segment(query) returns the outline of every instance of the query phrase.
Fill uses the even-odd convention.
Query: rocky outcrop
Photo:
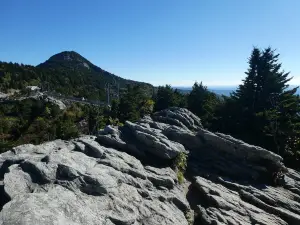
[[[136,123],[126,122],[123,127],[108,126],[96,136],[85,136],[69,141],[58,140],[40,145],[26,145],[20,146],[0,155],[0,190],[1,200],[0,225],[13,224],[124,224],[128,225],[147,224],[151,225],[186,224],[250,224],[300,224],[300,173],[285,167],[281,157],[265,149],[250,145],[223,134],[209,132],[202,127],[200,119],[185,109],[171,108],[145,117]],[[183,184],[179,184],[176,173],[170,167],[180,152],[188,155],[186,178]]]
[[[62,110],[66,109],[66,106],[62,101],[50,96],[47,96],[45,99],[45,101],[58,106],[60,110]]]
[[[10,199],[3,207],[0,214],[0,224],[106,224],[187,224],[184,212],[190,208],[177,183],[176,174],[169,168],[160,169],[142,165],[139,160],[123,152],[101,146],[91,137],[87,136],[72,141],[66,142],[59,140],[38,146],[24,145],[1,155],[1,168],[4,190],[4,194]]]
[[[22,101],[27,99],[31,99],[36,100],[43,101],[47,103],[50,103],[59,107],[60,110],[62,110],[66,109],[66,106],[62,101],[55,98],[47,95],[41,92],[38,92],[33,95],[18,98],[17,101]]]
[[[0,100],[4,100],[8,98],[9,96],[10,95],[0,92]]]

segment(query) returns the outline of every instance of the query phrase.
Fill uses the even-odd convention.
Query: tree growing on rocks
[[[279,154],[283,155],[288,151],[295,152],[295,142],[299,136],[300,126],[300,118],[299,114],[300,110],[299,97],[295,95],[297,88],[290,89],[288,83],[292,79],[289,74],[282,69],[282,65],[279,61],[279,55],[270,47],[262,50],[254,48],[249,59],[249,68],[247,72],[245,80],[226,102],[221,114],[226,111],[230,111],[232,117],[228,117],[223,121],[227,124],[223,128],[222,132],[230,131],[229,133],[250,143],[262,146]]]
[[[181,152],[180,152],[176,158],[175,158],[173,166],[177,174],[177,178],[179,183],[182,184],[184,181],[184,175],[187,165],[187,155],[185,153]]]

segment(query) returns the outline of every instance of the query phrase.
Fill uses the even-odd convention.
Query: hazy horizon
[[[227,90],[231,90],[237,88],[238,88],[239,85],[226,85],[228,86],[224,85],[225,86],[220,85],[212,86],[208,86],[204,84],[206,86],[211,89],[216,89]],[[174,86],[170,85],[174,88],[187,89],[192,89],[192,86],[194,85],[188,86]],[[291,88],[299,86],[297,85],[290,85]]]
[[[231,92],[235,91],[238,87],[238,85],[236,86],[207,86],[208,90],[217,94],[222,95],[229,96]],[[180,90],[185,92],[186,93],[187,93],[192,90],[192,86],[187,87],[173,86],[172,87],[172,88]],[[298,87],[296,94],[300,95],[300,90]],[[289,89],[290,88],[293,88],[298,86],[296,85],[290,85]]]

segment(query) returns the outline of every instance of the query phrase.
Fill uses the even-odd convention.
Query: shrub
[[[147,115],[152,113],[154,108],[154,101],[152,99],[148,99],[146,100],[141,103],[140,112],[141,116]]]
[[[109,125],[118,126],[123,126],[124,124],[120,122],[118,118],[112,119],[114,118],[109,117],[108,121]]]
[[[174,168],[177,173],[178,182],[181,184],[184,182],[184,173],[186,169],[187,165],[187,155],[185,153],[181,152],[180,152],[176,158],[175,157],[173,168],[174,166]]]
[[[183,173],[185,172],[178,170],[177,173],[177,177],[179,184],[182,184],[184,181],[184,174]]]
[[[57,132],[56,130],[57,138],[58,138],[66,140],[73,138],[75,138],[79,136],[79,132],[77,127],[76,126],[72,121],[68,120],[64,121],[59,121],[57,125]]]

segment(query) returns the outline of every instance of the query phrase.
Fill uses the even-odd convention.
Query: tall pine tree
[[[279,54],[269,47],[263,50],[256,48],[253,49],[249,62],[249,68],[246,74],[247,76],[236,92],[232,94],[231,104],[234,103],[236,112],[231,122],[235,124],[235,129],[232,134],[251,143],[265,147],[279,154],[284,155],[287,151],[297,152],[296,144],[299,138],[300,122],[299,114],[300,110],[299,98],[295,94],[298,88],[290,89],[288,83],[292,79],[286,71],[282,70],[282,66],[279,62]]]

